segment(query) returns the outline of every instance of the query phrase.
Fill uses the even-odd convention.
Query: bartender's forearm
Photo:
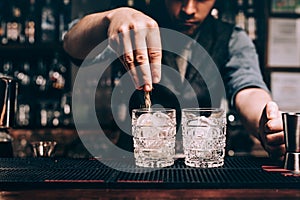
[[[242,119],[246,127],[255,137],[259,138],[259,125],[263,110],[268,102],[272,101],[270,94],[264,90],[259,88],[250,88],[242,90],[236,95],[235,104],[236,108]]]
[[[108,12],[97,13],[85,16],[73,27],[67,33],[64,38],[64,48],[67,53],[71,56],[78,59],[84,59],[90,52],[94,47],[103,41],[107,38],[107,34],[108,22],[106,19],[106,14],[107,16]]]

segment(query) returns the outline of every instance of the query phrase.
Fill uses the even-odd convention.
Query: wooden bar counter
[[[68,199],[66,200],[77,199],[85,200],[92,199],[103,199],[107,200],[111,199],[115,200],[126,199],[153,199],[157,200],[162,199],[221,199],[219,200],[238,199],[244,200],[251,199],[265,199],[280,200],[278,199],[287,200],[300,200],[300,189],[57,189],[53,190],[49,189],[44,189],[42,190],[33,190],[11,191],[2,191],[0,194],[0,200],[31,200],[40,199],[44,200],[49,199],[55,199],[59,200]]]

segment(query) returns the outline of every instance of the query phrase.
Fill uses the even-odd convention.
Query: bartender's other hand
[[[160,34],[158,25],[156,21],[141,12],[131,8],[118,8],[113,10],[107,15],[108,23],[108,36],[111,47],[120,55],[120,59],[127,70],[129,70],[137,89],[143,89],[146,91],[152,91],[152,83],[159,83],[161,76],[161,58],[162,58]]]
[[[278,160],[282,161],[284,158],[285,151],[284,137],[283,128],[283,124],[281,116],[281,112],[279,110],[278,106],[274,101],[273,103],[272,101],[267,103],[262,114],[262,116],[260,122],[260,136],[261,142],[263,146],[268,153],[271,159]]]

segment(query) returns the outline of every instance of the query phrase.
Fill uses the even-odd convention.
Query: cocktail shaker
[[[286,148],[286,152],[284,164],[284,168],[289,170],[295,173],[300,173],[300,111],[299,113],[295,112],[285,112],[287,113],[282,113],[283,124],[285,141]]]
[[[17,103],[18,84],[17,83],[13,78],[5,76],[1,76],[3,77],[0,77],[0,157],[12,157],[13,155],[12,142],[12,138],[9,134],[9,128],[13,127],[15,122],[15,118]]]

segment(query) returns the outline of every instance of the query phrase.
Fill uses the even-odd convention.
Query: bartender
[[[121,7],[102,12],[94,13],[85,16],[72,27],[64,37],[64,48],[71,57],[77,60],[82,60],[99,44],[108,39],[108,45],[120,55],[120,59],[125,69],[129,70],[136,87],[136,92],[132,95],[130,107],[134,107],[142,104],[144,92],[151,92],[151,99],[153,103],[162,105],[166,107],[175,107],[179,112],[181,107],[175,97],[174,92],[190,98],[184,86],[184,82],[188,82],[196,92],[196,97],[201,107],[207,107],[212,106],[209,97],[208,85],[198,72],[194,77],[193,66],[188,62],[183,63],[176,62],[176,55],[171,55],[167,52],[162,51],[160,27],[171,29],[184,34],[197,41],[208,53],[216,65],[222,77],[226,91],[226,97],[231,108],[236,110],[245,126],[260,142],[271,158],[282,161],[285,151],[283,129],[281,114],[277,105],[272,99],[269,90],[264,82],[260,71],[257,53],[253,42],[242,29],[214,18],[210,14],[217,0],[153,0],[148,12],[143,12],[127,7]],[[175,79],[179,82],[172,82],[173,88],[164,87],[160,83],[168,79],[173,80],[166,74],[162,73],[162,64],[172,66],[185,81],[181,79]],[[185,44],[188,55],[192,57],[195,53],[189,48],[189,44]]]

